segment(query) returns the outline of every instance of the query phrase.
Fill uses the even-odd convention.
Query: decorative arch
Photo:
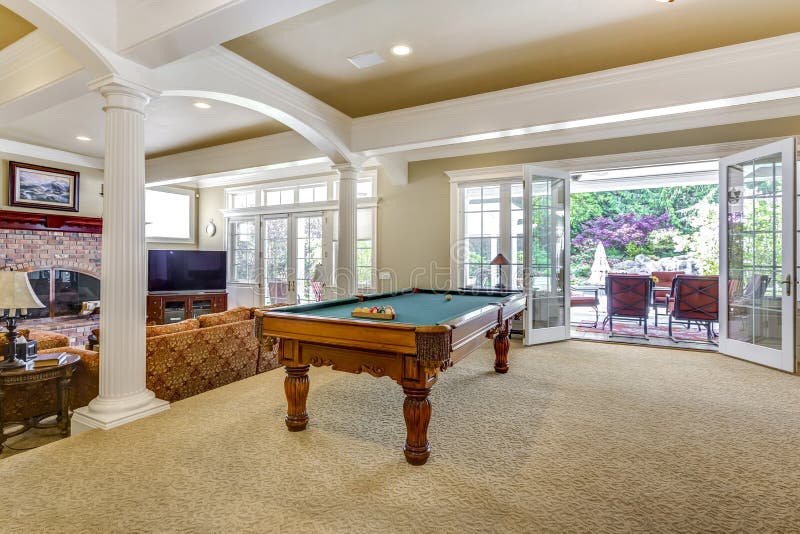
[[[161,96],[174,97],[187,97],[219,101],[249,109],[273,119],[279,121],[298,133],[319,149],[335,164],[353,163],[354,157],[341,142],[337,142],[332,134],[322,133],[319,129],[310,126],[295,116],[279,108],[254,99],[233,94],[207,90],[191,89],[168,89],[161,91]]]

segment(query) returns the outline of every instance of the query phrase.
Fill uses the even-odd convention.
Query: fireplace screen
[[[96,277],[75,271],[63,269],[49,269],[29,272],[28,277],[35,292],[46,308],[30,310],[30,317],[43,317],[76,316],[81,311],[83,302],[100,300],[100,281]]]

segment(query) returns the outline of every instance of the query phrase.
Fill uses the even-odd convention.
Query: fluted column
[[[146,260],[144,204],[145,193],[144,108],[150,96],[140,88],[113,80],[97,88],[105,99],[106,130],[101,271],[100,365],[99,395],[88,406],[77,410],[73,422],[93,428],[111,428],[168,408],[169,403],[157,399],[146,387],[145,327],[146,323]]]
[[[357,283],[356,260],[357,201],[357,188],[358,168],[348,164],[332,166],[339,174],[338,225],[338,245],[336,273],[335,283],[340,297],[351,296],[356,292]]]

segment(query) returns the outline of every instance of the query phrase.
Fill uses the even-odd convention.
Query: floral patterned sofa
[[[211,314],[169,325],[148,326],[146,336],[146,386],[160,399],[174,402],[277,367],[277,347],[263,346],[254,336],[254,308],[237,308],[224,312]],[[52,410],[55,400],[55,387],[53,381],[9,388],[3,403],[5,421],[16,421]],[[40,350],[40,353],[72,352],[81,355],[81,361],[73,379],[73,407],[85,406],[98,394],[99,376],[99,352],[74,347],[60,347]]]

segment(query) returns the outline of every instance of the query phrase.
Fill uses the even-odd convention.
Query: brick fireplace
[[[25,321],[22,327],[34,330],[50,330],[68,335],[74,345],[85,345],[91,329],[98,327],[98,315],[86,317],[78,316],[81,301],[99,300],[99,287],[102,225],[101,219],[53,215],[44,215],[0,210],[0,269],[29,271],[33,289],[47,307],[33,312],[34,317]]]

